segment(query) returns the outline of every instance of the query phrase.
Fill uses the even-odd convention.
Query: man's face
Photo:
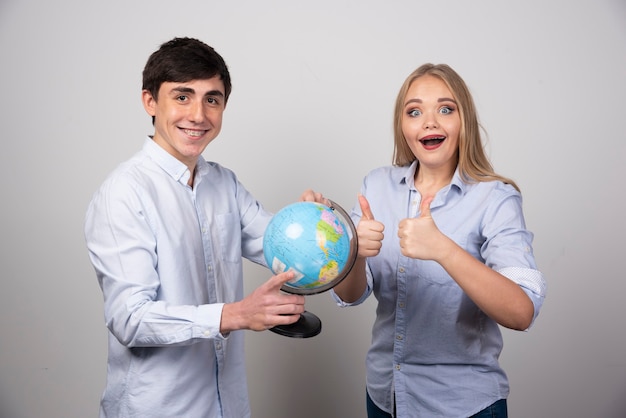
[[[194,80],[187,82],[165,82],[159,87],[158,98],[154,98],[147,89],[142,92],[142,100],[147,113],[154,117],[154,124],[155,130],[154,141],[176,158],[188,166],[192,173],[198,158],[207,146],[220,133],[225,103],[225,93],[224,84],[218,75],[210,79]]]

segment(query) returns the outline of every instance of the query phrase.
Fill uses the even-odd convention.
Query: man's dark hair
[[[228,67],[222,57],[210,46],[196,39],[184,37],[185,38],[175,38],[162,44],[159,49],[150,56],[143,71],[143,79],[142,90],[148,90],[156,101],[158,98],[158,91],[163,82],[185,82],[193,80],[200,80],[209,79],[217,75],[221,78],[225,89],[225,103],[228,99],[232,88]]]

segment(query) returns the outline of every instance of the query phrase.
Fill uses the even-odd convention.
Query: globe
[[[292,270],[296,276],[282,288],[287,292],[301,294],[314,294],[330,289],[346,276],[354,263],[356,256],[355,234],[354,227],[346,213],[333,202],[331,207],[319,203],[309,202],[297,202],[284,207],[273,216],[264,235],[263,245],[264,257],[269,268],[276,274]]]

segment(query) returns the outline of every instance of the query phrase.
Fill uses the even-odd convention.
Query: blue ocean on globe
[[[350,237],[346,227],[331,208],[321,204],[312,202],[298,202],[285,207],[275,214],[271,220],[264,235],[263,247],[265,259],[269,268],[276,274],[290,270],[295,273],[295,278],[287,284],[293,287],[310,289],[323,286],[334,280],[344,268],[350,255]]]

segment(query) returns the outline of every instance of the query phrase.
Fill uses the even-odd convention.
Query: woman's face
[[[410,86],[405,97],[402,119],[402,131],[408,146],[420,164],[420,168],[439,170],[444,170],[450,173],[455,171],[458,161],[458,151],[461,120],[457,103],[452,93],[442,80],[430,75],[424,75],[413,81]]]

